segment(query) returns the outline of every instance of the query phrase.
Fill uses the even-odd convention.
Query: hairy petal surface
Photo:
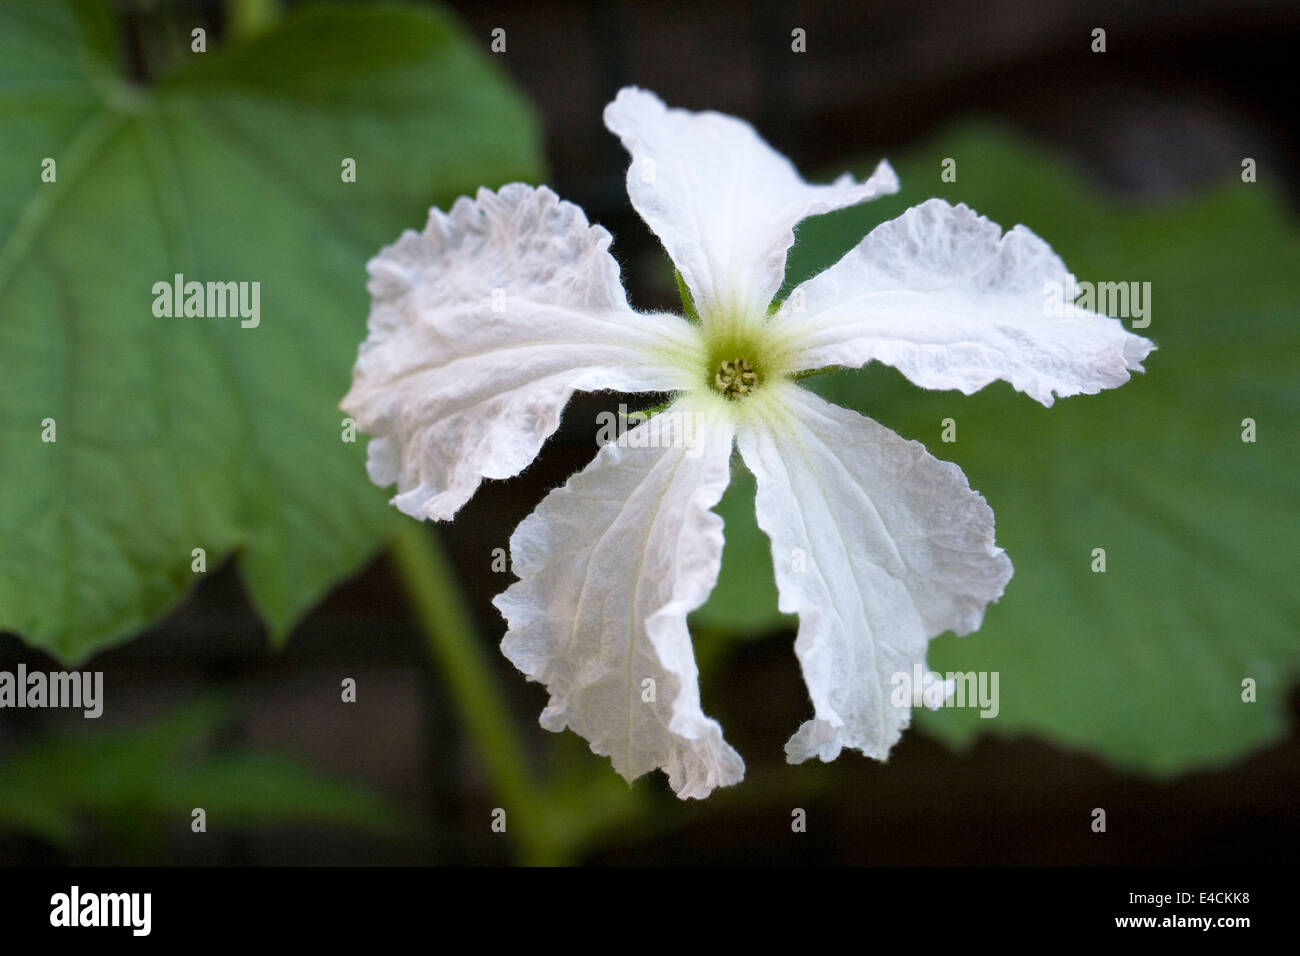
[[[521,579],[494,600],[509,624],[502,651],[525,675],[546,685],[551,698],[540,719],[553,732],[569,727],[587,739],[595,753],[610,756],[616,770],[629,781],[658,767],[664,770],[679,797],[705,798],[715,787],[738,783],[745,770],[740,756],[724,742],[719,725],[701,710],[696,666],[685,616],[704,602],[717,580],[723,546],[722,520],[711,511],[728,483],[734,427],[722,417],[686,399],[628,433],[621,442],[605,444],[591,465],[545,498],[511,536],[512,569]],[[641,447],[673,416],[691,416],[679,436],[689,431],[693,440],[668,447]]]
[[[376,485],[398,484],[394,505],[417,518],[448,519],[470,498],[483,478],[508,478],[526,468],[558,425],[561,412],[573,390],[658,391],[687,387],[698,331],[677,316],[636,314],[627,304],[605,229],[589,225],[580,207],[562,201],[549,189],[512,184],[495,193],[482,188],[474,201],[464,196],[446,214],[434,208],[423,232],[408,231],[369,262],[369,336],[362,345],[343,407],[370,436],[368,471]]]
[[[795,648],[815,711],[786,744],[787,757],[792,764],[816,756],[829,762],[846,746],[883,760],[910,720],[910,708],[894,706],[890,701],[892,677],[923,664],[929,639],[949,629],[962,636],[980,627],[986,605],[1000,597],[1012,573],[1010,561],[994,541],[993,512],[956,465],[935,459],[920,443],[906,440],[877,423],[787,382],[765,388],[761,420],[742,423],[736,436],[742,457],[757,479],[757,521],[770,538],[781,612],[798,614],[799,624]]]
[[[631,87],[621,90],[605,111],[605,125],[620,138],[633,159],[627,174],[628,195],[638,212],[660,239],[689,287],[703,321],[725,310],[762,315],[781,284],[796,224],[803,219],[898,191],[898,179],[885,161],[866,182],[859,183],[846,173],[830,185],[810,185],[801,178],[792,164],[764,141],[747,122],[719,113],[670,109],[652,93]]]
[[[1000,226],[966,207],[932,199],[877,227],[835,265],[796,288],[775,322],[796,346],[800,370],[835,365],[858,367],[875,360],[894,366],[917,385],[930,389],[956,389],[968,395],[1002,378],[1048,407],[1056,397],[1093,393],[1125,383],[1155,346],[1148,340],[1125,330],[1119,320],[1068,306],[1055,316],[1048,297],[1060,301],[1060,291],[1073,282],[1063,262],[1044,241],[1020,224],[1003,236]]]

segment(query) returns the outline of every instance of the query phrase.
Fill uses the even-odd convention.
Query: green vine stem
[[[413,521],[403,522],[392,543],[392,556],[412,609],[421,628],[430,657],[443,676],[465,730],[474,739],[495,793],[506,811],[507,832],[515,837],[523,863],[531,865],[553,865],[563,861],[564,852],[547,825],[544,788],[532,778],[525,754],[491,672],[471,613],[466,605],[457,578],[437,537],[429,529]],[[491,825],[485,816],[483,827]]]

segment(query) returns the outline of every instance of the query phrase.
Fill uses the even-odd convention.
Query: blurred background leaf
[[[0,624],[69,664],[136,633],[177,602],[194,580],[192,549],[205,548],[208,570],[235,550],[252,596],[276,642],[328,586],[355,570],[392,528],[393,512],[366,479],[362,440],[345,444],[338,400],[345,391],[367,312],[364,261],[406,227],[421,228],[426,209],[487,184],[540,177],[538,134],[529,106],[495,67],[440,10],[373,5],[306,7],[245,43],[191,54],[187,27],[170,37],[177,70],[146,87],[123,76],[146,68],[121,51],[158,48],[157,42],[127,43],[102,3],[21,0],[0,6],[0,361],[0,438],[7,491],[0,499]],[[178,273],[189,280],[260,282],[260,326],[241,329],[239,318],[155,318],[152,287]],[[42,182],[42,161],[55,159],[56,181]],[[56,421],[56,442],[40,440],[46,418]],[[356,160],[356,182],[341,178],[343,160]]]
[[[231,718],[231,708],[219,697],[210,697],[137,726],[111,728],[89,734],[86,728],[62,730],[34,739],[0,762],[0,830],[29,834],[70,852],[93,834],[111,841],[121,853],[154,857],[165,835],[189,832],[193,809],[203,808],[208,829],[228,832],[267,824],[322,825],[389,838],[408,836],[416,829],[412,814],[363,786],[316,771],[288,753],[213,747],[213,738]]]
[[[994,128],[967,125],[898,162],[901,194],[804,223],[792,256],[785,291],[834,262],[876,224],[933,195],[964,203],[1008,228],[1022,221],[1049,242],[1081,281],[1150,282],[1153,307],[1147,335],[1160,347],[1146,362],[1147,371],[1117,390],[1059,401],[1047,410],[1000,382],[973,396],[919,390],[887,366],[815,377],[804,382],[829,399],[869,415],[960,465],[997,514],[997,538],[1015,564],[1015,576],[979,631],[964,639],[944,634],[930,646],[933,671],[999,671],[1001,708],[995,719],[981,719],[977,708],[917,711],[920,726],[953,744],[965,744],[981,733],[1034,734],[1158,776],[1218,765],[1279,739],[1286,731],[1286,689],[1300,668],[1297,525],[1300,508],[1300,385],[1293,373],[1300,337],[1294,306],[1300,299],[1300,233],[1283,217],[1281,196],[1226,169],[1223,186],[1210,194],[1172,204],[1135,205],[1110,198],[1058,158]],[[727,544],[719,588],[697,617],[705,627],[759,635],[780,627],[768,548],[754,522],[752,480],[723,499]],[[940,182],[940,162],[956,159],[957,182]],[[1258,442],[1241,441],[1245,417],[1257,421]],[[1258,703],[1242,702],[1244,678],[1256,680]],[[956,443],[940,441],[944,418],[956,420]],[[1092,573],[1093,548],[1106,549],[1106,572]],[[870,171],[874,157],[856,167],[860,176]]]

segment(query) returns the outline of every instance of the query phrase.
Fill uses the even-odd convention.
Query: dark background
[[[599,120],[604,104],[627,82],[652,89],[670,104],[744,116],[809,176],[863,156],[892,156],[963,117],[984,116],[1051,143],[1104,188],[1135,203],[1188,193],[1239,172],[1241,156],[1255,156],[1296,202],[1300,171],[1294,53],[1300,43],[1300,8],[1284,2],[1058,3],[1024,0],[880,3],[587,3],[551,1],[451,3],[486,48],[495,27],[507,29],[508,52],[499,58],[542,115],[553,188],[612,231],[631,300],[640,309],[676,307],[660,248],[625,199],[625,153]],[[1031,739],[986,739],[959,755],[912,730],[884,766],[846,752],[827,773],[808,765],[808,792],[678,804],[657,775],[637,782],[657,812],[602,839],[582,860],[607,863],[812,862],[887,864],[1216,864],[1290,862],[1299,848],[1300,739],[1295,736],[1226,770],[1159,783],[1115,771],[1096,758]],[[409,616],[392,568],[381,556],[300,624],[283,654],[272,653],[232,566],[208,576],[176,612],[139,639],[93,659],[86,667],[105,671],[108,723],[142,719],[214,687],[233,694],[236,714],[218,744],[288,746],[320,768],[366,782],[428,822],[427,830],[398,841],[301,826],[263,827],[191,840],[186,819],[167,829],[156,863],[491,863],[511,860],[510,846],[485,825],[495,800]],[[514,481],[487,484],[442,535],[473,602],[501,690],[538,761],[553,741],[535,724],[545,691],[524,681],[494,649],[504,626],[489,600],[510,578],[478,573],[545,492],[590,461],[596,445],[583,428],[561,429],[535,465]],[[705,698],[752,772],[782,764],[784,740],[808,707],[787,632],[745,646],[713,671]],[[119,847],[87,820],[89,839],[62,852],[36,840],[0,835],[0,863],[119,863]],[[49,712],[7,711],[0,719],[0,751],[79,717]],[[0,668],[58,666],[10,637],[0,637]],[[352,708],[337,706],[338,681],[353,675],[364,692]],[[220,35],[221,11],[216,5],[184,4]],[[790,805],[808,810],[808,833],[790,834]],[[1095,835],[1088,826],[1092,807],[1106,807],[1109,832]],[[807,54],[790,55],[790,30],[807,30]],[[1089,52],[1093,27],[1107,30],[1107,53]]]

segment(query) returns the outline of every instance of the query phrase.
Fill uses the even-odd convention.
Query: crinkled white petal
[[[736,435],[740,452],[757,479],[757,521],[770,538],[781,611],[799,615],[795,648],[815,711],[785,746],[791,763],[817,756],[829,762],[846,746],[883,760],[910,720],[910,707],[891,702],[895,674],[913,675],[914,664],[923,667],[929,638],[950,629],[962,636],[980,627],[986,605],[1000,597],[1013,571],[1009,560],[995,544],[993,512],[956,465],[935,459],[919,443],[906,440],[872,420],[832,404],[791,383],[771,384],[764,398],[767,423],[743,422]]]
[[[999,226],[966,207],[932,199],[877,227],[835,265],[796,288],[774,321],[796,347],[798,369],[837,365],[860,367],[873,359],[894,366],[915,383],[929,389],[956,389],[968,395],[1000,378],[1049,407],[1057,396],[1094,393],[1126,382],[1155,345],[1125,329],[1119,320],[1080,309],[1053,317],[1047,299],[1072,280],[1063,262],[1042,239],[1020,224],[1004,235]]]
[[[417,518],[449,519],[472,495],[483,478],[508,478],[526,468],[558,424],[562,410],[573,390],[655,391],[680,389],[693,382],[687,371],[699,332],[677,316],[636,314],[627,304],[605,229],[589,225],[582,211],[548,190],[514,183],[495,193],[485,189],[457,201],[448,214],[433,209],[424,232],[408,231],[369,262],[371,308],[368,337],[362,345],[343,407],[370,436],[368,471],[376,485],[398,484],[394,505]]]
[[[796,224],[803,219],[897,191],[899,180],[885,161],[864,184],[846,174],[827,186],[806,184],[789,161],[770,147],[748,123],[725,114],[669,109],[652,92],[625,87],[605,109],[605,125],[620,138],[632,157],[626,180],[632,204],[662,242],[688,286],[702,318],[728,310],[761,315],[781,285]]]
[[[510,540],[516,583],[494,600],[509,624],[502,651],[525,675],[546,685],[551,698],[541,717],[542,726],[556,732],[568,726],[588,740],[594,753],[610,756],[615,768],[628,782],[655,768],[663,769],[678,796],[704,798],[716,787],[737,783],[743,776],[743,760],[723,739],[719,725],[702,712],[694,657],[685,616],[704,602],[716,583],[723,545],[722,520],[711,511],[728,483],[734,427],[709,411],[666,428],[667,417],[698,414],[686,398],[658,416],[628,432],[621,443],[606,443],[590,466],[551,494],[519,526]],[[671,447],[638,447],[655,441],[656,432],[662,444],[691,434]]]

